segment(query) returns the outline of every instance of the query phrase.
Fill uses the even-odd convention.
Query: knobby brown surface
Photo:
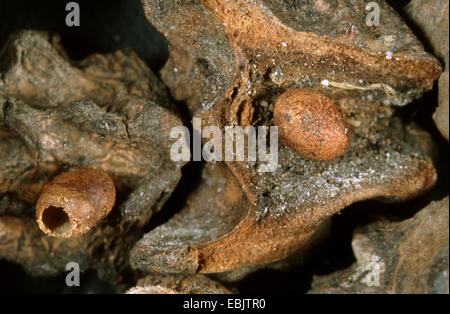
[[[449,200],[447,196],[444,200],[432,202],[413,217],[402,222],[378,221],[365,226],[355,231],[352,242],[352,246],[356,259],[356,263],[347,269],[327,275],[314,278],[311,293],[449,293]]]
[[[232,292],[230,290],[221,284],[203,275],[199,274],[192,276],[187,276],[179,274],[172,275],[150,275],[139,280],[136,286],[128,290],[126,293],[131,294],[227,294]]]
[[[135,277],[144,276],[128,293],[230,293],[220,282],[235,281],[260,268],[280,268],[303,259],[328,236],[331,217],[353,203],[373,198],[383,202],[399,202],[417,197],[432,188],[438,178],[432,159],[436,152],[431,136],[403,116],[403,107],[433,88],[442,71],[441,63],[426,50],[398,14],[383,1],[379,1],[381,20],[380,27],[370,27],[365,24],[365,0],[282,1],[143,0],[142,5],[147,18],[169,42],[170,56],[160,74],[164,85],[131,49],[103,55],[95,54],[81,61],[69,60],[57,36],[35,31],[24,31],[12,36],[0,52],[0,257],[20,264],[32,275],[53,275],[64,270],[67,262],[77,260],[82,270],[95,269],[101,279],[123,284],[130,270]],[[448,292],[448,237],[448,198],[440,203],[433,203],[410,219],[400,222],[380,221],[357,229],[352,243],[357,262],[349,268],[314,280],[311,292]],[[170,130],[184,121],[171,101],[171,97],[189,109],[184,114],[202,119],[202,126],[278,126],[294,134],[301,144],[295,147],[279,142],[277,166],[274,172],[263,172],[267,165],[265,161],[213,162],[202,166],[198,184],[194,181],[185,201],[167,202],[180,180],[183,163],[170,160]],[[50,237],[40,231],[35,220],[34,207],[44,186],[59,174],[74,168],[90,168],[103,171],[112,179],[117,193],[115,205],[110,214],[87,233],[75,238],[63,239]],[[313,139],[319,133],[333,134],[322,154],[330,161],[309,160],[321,145],[304,140],[295,125],[274,116],[276,101],[293,90],[309,92],[312,100],[326,99],[333,107],[312,106],[316,130],[307,130]],[[165,205],[170,218],[149,229],[146,222]],[[373,285],[374,275],[380,275],[380,285]]]
[[[228,162],[207,166],[201,186],[191,195],[184,208],[166,223],[149,232],[136,245],[131,253],[131,262],[134,267],[153,272],[178,273],[214,273],[235,270],[245,266],[259,265],[283,259],[307,244],[321,223],[335,213],[354,202],[374,197],[392,200],[404,200],[418,195],[434,185],[436,174],[432,163],[420,146],[429,136],[393,117],[396,110],[431,88],[441,71],[440,63],[426,52],[398,15],[388,6],[381,2],[382,23],[376,28],[369,28],[363,23],[365,1],[337,1],[297,2],[293,6],[281,1],[203,1],[188,2],[145,0],[143,4],[147,19],[169,40],[170,56],[160,75],[176,99],[186,101],[193,116],[202,118],[203,125],[273,125],[273,105],[282,92],[295,88],[308,88],[324,95],[336,102],[352,129],[351,145],[343,156],[327,163],[304,160],[284,146],[279,147],[278,166],[275,172],[259,172],[264,163]],[[320,83],[328,79],[328,87]]]
[[[449,140],[449,2],[444,0],[433,0],[429,1],[417,0],[413,0],[405,9],[407,16],[411,19],[412,23],[415,23],[423,33],[422,34],[431,48],[433,52],[445,66],[444,71],[441,75],[438,83],[439,105],[433,117],[439,130],[446,139]]]
[[[172,126],[181,124],[164,86],[132,50],[105,55],[95,55],[76,63],[66,58],[55,37],[33,31],[24,31],[12,37],[0,53],[1,74],[0,89],[0,146],[0,191],[4,205],[1,209],[0,257],[22,264],[26,270],[35,275],[51,275],[63,270],[68,261],[78,261],[82,269],[94,268],[99,270],[100,278],[114,280],[128,263],[127,253],[141,233],[141,228],[152,214],[160,209],[175,187],[181,175],[180,165],[169,160],[169,133]],[[117,194],[116,206],[108,217],[89,232],[75,239],[57,239],[46,236],[38,227],[32,209],[45,183],[64,170],[87,167],[103,171],[113,179]]]

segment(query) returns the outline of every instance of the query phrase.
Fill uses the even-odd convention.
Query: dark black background
[[[2,46],[12,32],[24,29],[32,29],[52,31],[60,34],[65,48],[72,59],[82,59],[92,53],[101,53],[110,52],[127,47],[133,47],[142,59],[156,72],[164,63],[168,56],[167,44],[163,37],[146,20],[139,0],[76,0],[80,7],[80,27],[68,27],[65,23],[65,17],[69,12],[64,9],[69,0],[42,0],[36,1],[0,0],[0,46]]]

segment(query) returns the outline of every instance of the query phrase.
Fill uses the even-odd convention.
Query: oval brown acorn
[[[115,203],[115,188],[112,180],[108,175],[101,171],[86,168],[70,170],[58,176],[45,186],[38,200],[36,207],[36,213],[37,221],[41,230],[51,236],[66,238],[77,236],[87,232],[103,218],[108,215]]]
[[[350,142],[350,129],[347,125],[342,112],[332,100],[317,92],[311,90],[298,88],[286,91],[277,100],[274,110],[274,122],[278,127],[281,140],[286,146],[290,148],[297,154],[305,158],[316,160],[331,160],[343,155],[349,146]]]

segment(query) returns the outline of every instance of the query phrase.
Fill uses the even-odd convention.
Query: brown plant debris
[[[166,223],[147,233],[135,246],[130,256],[133,267],[147,271],[166,273],[217,273],[280,260],[306,245],[322,222],[351,203],[370,198],[402,200],[416,196],[431,187],[437,178],[433,165],[420,146],[420,136],[411,135],[412,128],[393,116],[397,107],[404,105],[431,88],[441,71],[439,62],[426,52],[404,23],[388,5],[380,1],[381,11],[384,21],[378,28],[365,26],[365,1],[335,1],[295,2],[265,0],[224,2],[209,0],[179,2],[173,1],[143,0],[146,17],[169,41],[171,56],[160,74],[176,99],[186,101],[193,115],[202,119],[204,125],[273,125],[273,107],[279,95],[289,89],[306,88],[321,94],[337,104],[352,129],[350,146],[343,156],[328,162],[305,160],[284,146],[279,147],[278,166],[275,172],[259,172],[265,164],[261,162],[227,162],[208,165],[204,171],[201,184],[189,198],[184,208]]]
[[[281,1],[277,0],[230,1],[204,0],[141,0],[147,19],[167,38],[171,55],[160,73],[165,86],[129,48],[104,55],[94,54],[81,61],[69,60],[56,35],[26,30],[12,36],[0,51],[0,258],[21,264],[31,275],[53,275],[63,270],[68,262],[76,261],[82,270],[95,269],[101,279],[124,284],[126,275],[145,275],[129,293],[225,293],[230,291],[212,278],[227,281],[239,280],[252,271],[264,267],[283,267],[291,260],[301,260],[326,237],[331,216],[353,203],[370,198],[392,202],[414,198],[431,188],[438,178],[431,157],[436,153],[429,135],[403,117],[402,107],[431,89],[443,70],[438,60],[427,52],[396,12],[383,1],[379,0],[381,23],[376,27],[366,25],[366,0]],[[357,262],[347,270],[314,279],[312,292],[448,292],[448,199],[431,204],[410,219],[402,222],[379,221],[357,229],[352,243]],[[170,160],[171,129],[183,123],[170,97],[187,105],[190,116],[201,119],[202,126],[280,127],[278,154],[270,160],[219,161],[206,163],[183,203],[166,202],[178,183],[184,163]],[[412,16],[428,35],[435,54],[448,66],[448,47],[441,47],[447,20],[428,6],[421,6],[427,9],[426,22]],[[435,116],[439,128],[448,139],[448,119],[441,111],[448,110],[447,74],[440,79],[441,106]],[[107,181],[83,180],[67,193],[50,189],[75,186],[66,176],[79,169],[89,169]],[[148,219],[164,205],[172,217],[143,235]],[[78,217],[66,206],[80,201],[90,210]],[[47,234],[69,236],[68,228],[80,236],[67,238],[50,237],[39,229],[37,219]],[[74,226],[77,219],[88,219],[79,233]],[[430,1],[446,12],[449,2]],[[101,209],[97,219],[91,221],[90,209]],[[410,7],[415,12],[422,1],[414,0]],[[429,25],[429,20],[440,18],[436,25]],[[266,173],[268,164],[277,165]]]
[[[114,279],[127,264],[127,252],[141,233],[141,228],[153,213],[160,209],[175,187],[181,175],[180,167],[184,164],[172,162],[169,158],[169,132],[173,126],[182,124],[163,85],[132,50],[120,51],[105,55],[93,55],[77,63],[66,58],[64,52],[58,43],[58,38],[32,31],[25,31],[11,37],[0,53],[0,199],[5,203],[0,213],[0,257],[22,264],[33,275],[49,275],[65,269],[67,261],[77,261],[82,269],[93,268],[99,270],[99,275],[105,279]],[[75,239],[50,238],[38,229],[32,209],[45,184],[58,174],[71,168],[89,168],[106,173],[113,180],[117,195],[116,205],[109,216],[85,234]]]
[[[412,0],[405,9],[407,15],[411,20],[420,30],[431,47],[432,51],[440,60],[445,66],[445,70],[440,76],[438,84],[439,105],[433,116],[433,118],[438,128],[444,137],[449,141],[449,1],[443,0]]]
[[[419,212],[413,217],[402,222],[377,221],[356,230],[353,237],[352,247],[357,261],[351,267],[331,274],[314,278],[311,293],[449,293],[449,197],[442,200],[433,202]]]
[[[136,286],[129,289],[126,293],[129,294],[224,294],[231,293],[231,291],[220,283],[200,274],[192,276],[187,276],[179,274],[169,275],[163,275],[153,274],[139,280]]]

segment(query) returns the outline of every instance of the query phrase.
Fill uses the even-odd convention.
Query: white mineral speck
[[[392,60],[392,52],[390,51],[389,50],[386,54],[386,59],[390,60],[391,58]]]
[[[282,42],[282,46],[285,47],[287,47],[287,43],[286,42]]]
[[[329,81],[327,80],[322,80],[321,83],[321,85],[328,86],[329,86]]]

